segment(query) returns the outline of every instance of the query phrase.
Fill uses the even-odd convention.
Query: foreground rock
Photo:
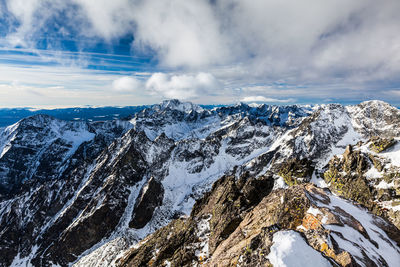
[[[377,215],[382,216],[387,218],[400,229],[400,171],[399,162],[396,162],[398,146],[394,147],[392,151],[384,152],[390,147],[394,146],[396,140],[373,138],[367,142],[361,143],[356,147],[348,146],[344,154],[333,157],[323,175],[325,181],[333,192],[348,199],[355,201],[367,208]],[[384,150],[385,145],[376,145],[378,144],[388,144]],[[375,147],[380,147],[379,152]]]
[[[197,202],[190,217],[178,219],[148,237],[137,246],[127,251],[116,263],[120,266],[270,266],[278,266],[295,262],[304,266],[316,265],[321,266],[396,266],[400,260],[400,231],[390,223],[367,212],[367,210],[329,193],[310,184],[299,185],[273,191],[269,194],[271,177],[249,178],[245,183],[242,179],[236,180],[232,177],[224,177],[215,183],[211,192]]]

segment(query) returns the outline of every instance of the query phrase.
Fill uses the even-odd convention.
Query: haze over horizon
[[[297,104],[334,103],[352,104],[373,99],[379,99],[396,106],[400,104],[400,2],[395,0],[374,1],[370,0],[335,0],[280,1],[270,0],[244,1],[212,0],[206,1],[184,0],[159,1],[153,0],[118,0],[112,1],[67,0],[0,0],[0,107],[71,107],[88,105],[99,106],[132,106],[158,103],[162,100],[175,98],[201,104],[229,104],[239,102],[261,102],[271,104]]]

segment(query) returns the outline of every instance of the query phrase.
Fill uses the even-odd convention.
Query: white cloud
[[[6,17],[11,24],[9,31],[1,34],[5,37],[0,41],[14,47],[18,46],[34,48],[37,42],[46,40],[47,46],[51,47],[61,40],[52,39],[54,33],[55,27],[60,25],[59,22],[53,21],[63,13],[66,17],[63,19],[64,27],[60,27],[59,32],[60,33],[65,30],[65,26],[76,27],[79,29],[83,29],[81,13],[79,10],[74,10],[73,7],[69,1],[59,0],[5,0],[7,10],[13,17]],[[69,34],[69,32],[64,32],[65,36]]]
[[[119,38],[134,35],[132,46],[134,54],[151,52],[165,74],[155,73],[144,86],[151,99],[162,97],[207,101],[206,97],[213,96],[213,101],[228,102],[254,96],[274,96],[275,100],[294,98],[298,99],[306,97],[323,99],[332,97],[346,99],[378,98],[389,95],[391,89],[400,85],[400,37],[399,33],[400,17],[400,1],[396,0],[324,0],[287,0],[283,1],[269,0],[217,0],[213,1],[183,0],[160,1],[156,0],[71,0],[6,0],[7,9],[18,23],[13,24],[9,32],[0,39],[0,45],[34,47],[36,41],[46,39],[48,46],[57,50],[58,37],[53,39],[47,36],[56,25],[63,24],[58,30],[60,35],[79,41],[81,37],[89,37],[95,40],[102,39],[109,43],[118,42]],[[126,92],[137,92],[138,85],[130,76],[113,82],[113,89]],[[306,87],[282,88],[270,85],[281,79],[292,85],[302,84]],[[263,91],[246,91],[239,88],[260,84]],[[193,73],[207,72],[205,81]],[[61,21],[55,20],[61,13],[65,18]],[[3,16],[8,11],[1,10]],[[72,61],[66,64],[76,64]]]
[[[50,26],[58,13],[67,14],[63,22],[69,27],[60,27],[59,32],[66,35],[76,32],[80,35],[92,37],[101,37],[110,42],[128,34],[134,35],[134,50],[153,51],[162,66],[194,68],[199,71],[222,65],[240,65],[249,79],[262,77],[266,80],[291,79],[295,82],[308,81],[327,83],[335,82],[339,79],[362,82],[374,80],[392,79],[398,82],[400,69],[400,53],[398,27],[400,23],[400,1],[396,0],[377,1],[373,0],[307,0],[303,1],[293,0],[280,1],[272,0],[219,0],[213,1],[179,0],[162,1],[154,0],[97,0],[75,0],[71,1],[55,0],[6,0],[8,9],[18,21],[19,25],[15,31],[9,33],[6,38],[13,45],[30,45],[30,41],[48,34]]]
[[[9,0],[6,2],[9,11],[11,12],[20,23],[20,25],[17,30],[17,31],[12,33],[7,36],[7,41],[11,43],[11,45],[16,46],[20,45],[25,46],[27,45],[27,36],[32,27],[31,25],[36,22],[34,16],[34,14],[38,8],[40,4],[40,0],[31,0],[27,1],[21,0],[17,0],[13,1]]]
[[[112,86],[113,90],[119,92],[137,92],[144,89],[144,84],[140,81],[134,77],[130,76],[124,76],[113,81]]]
[[[291,98],[287,99],[281,99],[271,98],[263,96],[249,96],[242,98],[242,100],[240,101],[247,102],[257,102],[274,103],[286,103],[295,102],[295,99]]]
[[[339,77],[363,82],[378,79],[397,79],[400,68],[400,53],[398,29],[400,22],[400,2],[396,0],[375,1],[371,0],[308,0],[304,1],[290,0],[283,1],[269,0],[237,1],[225,0],[210,1],[182,0],[159,1],[155,0],[100,0],[96,1],[86,0],[65,1],[61,0],[7,0],[7,8],[19,22],[17,29],[7,35],[7,40],[14,45],[27,45],[36,38],[42,38],[58,13],[63,12],[67,18],[62,22],[80,35],[103,38],[109,42],[130,33],[134,36],[134,50],[154,51],[159,62],[164,66],[198,68],[235,64],[240,63],[250,76],[261,77],[271,80],[283,78],[297,81],[318,80],[326,83],[334,81]],[[59,31],[71,34],[63,26]]]
[[[155,73],[150,77],[146,83],[146,88],[150,93],[155,94],[161,96],[165,98],[174,98],[179,99],[190,100],[195,99],[203,95],[212,95],[214,90],[218,90],[221,89],[221,85],[217,79],[212,75],[208,73],[199,73],[196,75],[169,75],[162,73]]]
[[[230,51],[227,36],[222,33],[221,22],[214,9],[208,1],[186,0],[174,0],[168,1],[148,0],[146,1],[137,1],[137,6],[132,10],[133,14],[133,18],[137,26],[135,33],[135,47],[149,46],[158,53],[159,58],[162,64],[174,67],[180,66],[193,67],[206,66],[212,64],[219,64],[228,60]]]
[[[95,35],[103,37],[109,42],[113,38],[117,38],[133,30],[133,21],[131,15],[135,7],[130,0],[98,0],[94,1],[88,0],[74,0],[72,1],[81,6],[82,10],[90,24],[91,27],[82,29],[83,33],[88,36]],[[89,30],[95,31],[93,33]]]

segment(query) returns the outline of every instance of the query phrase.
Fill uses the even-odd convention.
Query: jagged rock
[[[369,162],[369,157],[358,151],[353,151],[351,145],[348,145],[341,159],[335,156],[330,160],[328,169],[324,174],[324,180],[328,183],[331,190],[340,195],[358,202],[368,207],[373,207],[373,202],[372,195],[368,183],[363,175],[367,169]]]
[[[348,145],[347,145],[344,154],[343,152],[343,156],[345,159],[349,159],[347,158],[353,153],[353,149],[351,144],[350,144]]]
[[[371,141],[370,148],[371,150],[377,153],[383,152],[384,151],[393,146],[396,142],[393,138],[380,138],[375,136],[375,137],[370,138],[370,143]]]
[[[215,183],[210,192],[206,193],[204,197],[195,204],[189,219],[178,219],[165,228],[160,230],[153,234],[153,238],[148,240],[142,248],[138,250],[132,250],[132,254],[128,255],[119,261],[120,265],[139,266],[146,265],[155,266],[159,266],[163,264],[165,260],[171,258],[175,266],[187,266],[191,265],[193,261],[201,263],[208,257],[204,254],[212,253],[221,242],[230,236],[236,229],[241,222],[246,211],[258,203],[266,195],[270,192],[273,186],[273,181],[272,177],[261,177],[258,179],[250,179],[246,180],[244,176],[238,180],[233,176],[224,176]],[[197,252],[203,248],[200,240],[206,236],[210,240],[207,245],[207,253],[203,254]],[[158,249],[157,256],[148,252]],[[191,246],[183,246],[183,244],[191,244]]]
[[[278,232],[283,234],[297,232],[305,244],[315,250],[319,260],[329,262],[334,266],[355,266],[364,265],[371,266],[390,265],[400,260],[400,250],[388,237],[399,240],[400,232],[397,228],[381,219],[368,215],[373,224],[363,225],[359,219],[365,215],[356,214],[352,215],[356,210],[360,213],[362,209],[353,205],[309,184],[282,189],[273,191],[256,204],[241,211],[241,220],[227,234],[214,227],[212,221],[214,216],[219,216],[219,213],[213,214],[213,207],[217,205],[232,207],[223,213],[238,214],[236,212],[230,213],[236,202],[234,196],[238,196],[238,187],[240,183],[236,182],[230,177],[224,177],[215,183],[212,190],[202,199],[197,202],[189,218],[176,220],[147,238],[136,247],[129,250],[117,261],[117,266],[192,266],[196,265],[213,266],[271,266],[270,252],[276,241],[274,237]],[[362,243],[355,244],[351,242],[355,249],[348,251],[348,246],[342,246],[344,240],[349,240],[350,235],[358,234],[364,238]],[[363,251],[371,246],[382,254],[368,255]],[[385,254],[384,250],[390,248],[392,254]]]
[[[308,182],[310,181],[314,169],[312,161],[308,160],[309,159],[304,158],[300,160],[300,159],[293,158],[284,163],[283,164],[278,174],[283,177],[285,182],[290,186]]]
[[[330,189],[337,194],[346,198],[354,201],[366,207],[372,212],[380,216],[384,216],[400,229],[400,211],[391,209],[381,203],[391,202],[396,203],[396,199],[400,198],[396,191],[400,184],[400,176],[396,168],[385,169],[386,160],[377,156],[352,149],[349,145],[341,158],[334,156],[330,161],[328,167],[323,176]],[[371,180],[367,179],[366,172],[372,168],[376,168],[378,172],[383,172],[382,177]],[[393,188],[388,187],[389,184],[393,184]],[[383,183],[382,187],[378,186]]]
[[[161,183],[155,180],[152,176],[149,181],[144,185],[136,202],[133,214],[134,215],[132,219],[129,223],[129,227],[137,229],[143,228],[150,220],[152,218],[155,208],[161,205],[164,194],[164,190]]]
[[[400,211],[398,209],[396,210],[391,209],[387,211],[387,216],[394,225],[398,228],[400,228]],[[400,205],[400,202],[398,201],[396,201],[392,203],[392,206],[397,207]],[[400,243],[400,241],[397,242]]]
[[[380,172],[382,172],[384,168],[384,164],[382,163],[382,159],[381,159],[378,157],[374,155],[370,154],[369,153],[369,158],[372,162],[374,167]]]

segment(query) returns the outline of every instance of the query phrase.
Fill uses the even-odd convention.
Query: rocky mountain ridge
[[[120,256],[134,258],[125,254],[136,243],[174,219],[193,213],[196,209],[195,202],[208,194],[214,182],[227,175],[245,183],[246,179],[258,183],[267,177],[265,191],[242,195],[240,202],[250,213],[264,197],[268,197],[277,190],[287,190],[285,184],[311,182],[319,186],[327,186],[336,193],[327,173],[333,156],[344,153],[347,145],[363,142],[365,149],[371,136],[379,135],[398,140],[400,111],[380,101],[370,101],[354,106],[329,105],[313,106],[274,106],[262,105],[253,107],[244,104],[207,110],[190,103],[175,101],[164,102],[136,114],[128,121],[116,121],[89,123],[79,122],[63,122],[46,116],[32,117],[4,129],[0,132],[0,166],[4,166],[0,177],[2,189],[0,207],[0,242],[1,266],[23,266],[28,263],[37,266],[57,265],[96,266],[107,266],[125,262]],[[391,212],[397,212],[396,199],[397,177],[394,173],[393,180],[388,180],[383,198],[377,198],[376,210],[387,209],[386,214],[375,212],[398,226]],[[387,169],[400,165],[397,161],[398,147],[394,145],[380,154]],[[387,262],[391,261],[377,251],[372,261],[382,258]],[[226,227],[235,230],[241,221],[233,220],[234,224]],[[346,249],[329,247],[337,255]],[[222,238],[229,238],[231,232],[222,231]],[[384,222],[395,233],[399,230]],[[347,250],[351,257],[362,257]],[[296,227],[282,229],[298,231]],[[221,217],[231,214],[222,212]],[[333,257],[327,262],[337,261]]]
[[[400,250],[398,246],[400,240],[399,230],[393,225],[353,204],[311,184],[293,186],[286,189],[278,189],[271,192],[273,181],[272,177],[247,178],[238,180],[234,177],[225,176],[215,183],[210,193],[196,203],[190,217],[176,220],[148,237],[137,246],[126,251],[116,262],[116,266],[280,266],[396,266],[400,257]]]

